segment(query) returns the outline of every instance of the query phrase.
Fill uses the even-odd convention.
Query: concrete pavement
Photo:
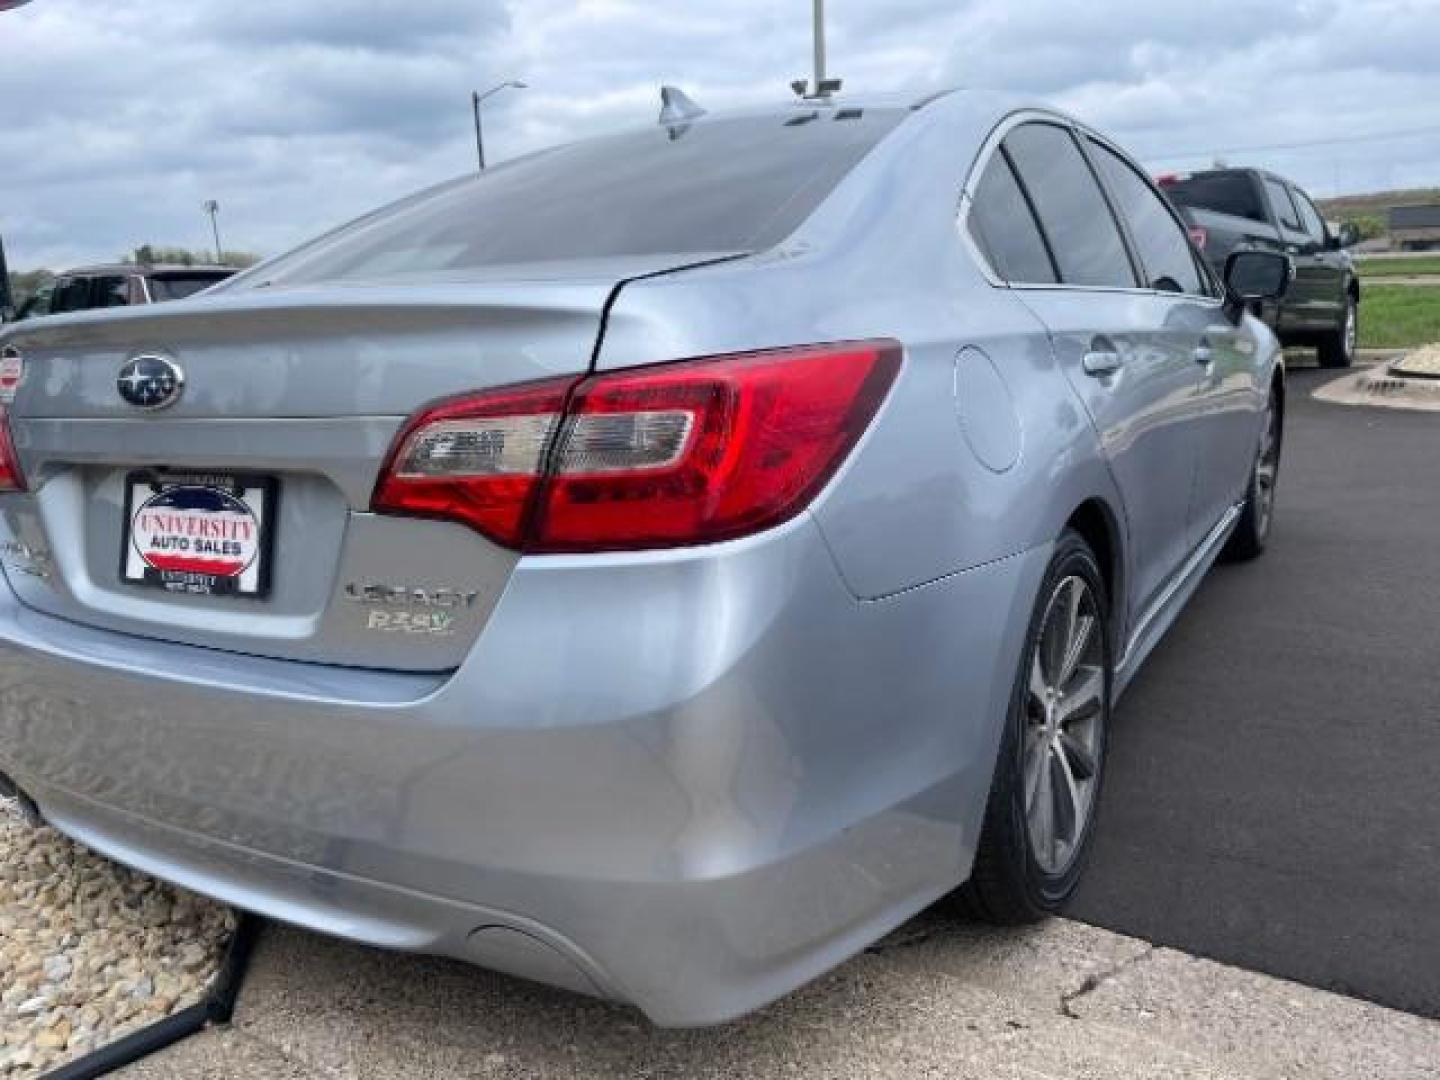
[[[1434,1080],[1440,1076],[1440,1023],[1224,966],[1066,920],[1018,931],[978,927],[936,908],[826,978],[749,1018],[720,1028],[680,1032],[652,1029],[637,1013],[449,962],[391,955],[285,928],[267,929],[231,1028],[212,1030],[120,1073],[127,1080],[424,1080],[475,1077],[937,1077],[994,1080],[1089,1077],[1098,1080],[1260,1078],[1267,1080]]]

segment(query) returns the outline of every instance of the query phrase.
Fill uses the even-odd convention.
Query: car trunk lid
[[[0,562],[20,599],[31,608],[90,625],[172,641],[290,659],[401,670],[444,670],[458,665],[498,598],[518,556],[457,523],[375,515],[368,510],[379,470],[404,420],[425,403],[467,391],[587,371],[598,339],[607,300],[625,275],[662,270],[680,260],[653,260],[606,273],[428,286],[228,291],[199,301],[38,322],[5,336],[24,360],[24,376],[10,411],[11,431],[30,491],[0,496]],[[120,396],[116,379],[129,362],[146,355],[183,373],[183,387],[168,408],[144,409]],[[227,593],[186,585],[196,557],[264,568],[224,583]],[[153,548],[137,563],[141,543],[188,556],[161,575]]]

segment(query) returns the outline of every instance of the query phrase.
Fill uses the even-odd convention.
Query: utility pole
[[[841,89],[842,80],[828,78],[826,71],[826,52],[824,0],[813,0],[814,74],[813,84],[801,79],[792,81],[791,86],[795,93],[804,100],[828,103],[831,97]]]
[[[824,0],[813,0],[814,82],[817,96],[824,94],[823,87],[826,77],[826,54]]]
[[[214,241],[217,266],[223,262],[223,252],[218,225],[218,215],[220,208],[218,201],[211,199],[203,203],[203,208],[210,219]]]
[[[472,91],[472,107],[475,133],[478,167],[481,172],[486,168],[486,164],[483,143],[481,112],[481,105],[484,100],[506,89],[528,89],[528,84],[522,81],[510,80],[497,85],[484,92]]]

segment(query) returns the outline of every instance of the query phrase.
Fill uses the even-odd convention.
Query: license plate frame
[[[273,577],[274,531],[280,484],[274,476],[241,472],[152,468],[131,471],[126,475],[119,564],[120,579],[124,584],[182,595],[259,600],[269,597]]]

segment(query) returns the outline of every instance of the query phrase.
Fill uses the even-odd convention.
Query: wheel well
[[[1090,499],[1083,503],[1070,515],[1066,525],[1080,534],[1094,552],[1100,567],[1108,603],[1113,611],[1119,598],[1122,579],[1121,547],[1116,524],[1107,506],[1100,499]]]
[[[1347,288],[1348,295],[1359,304],[1361,288],[1358,279],[1352,277]]]

